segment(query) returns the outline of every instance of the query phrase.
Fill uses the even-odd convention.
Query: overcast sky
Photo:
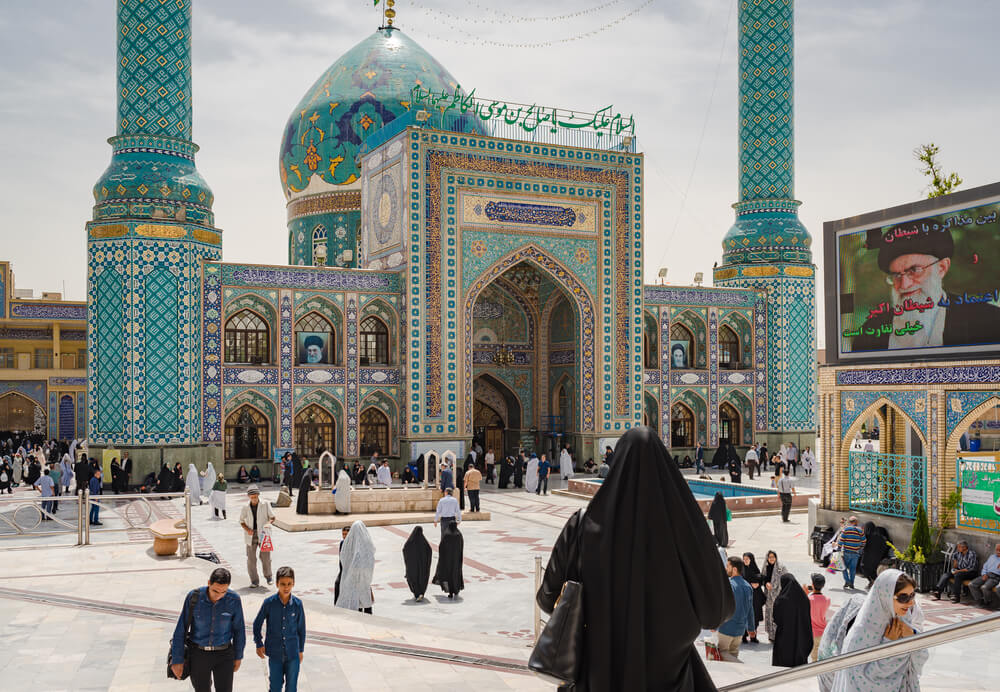
[[[650,283],[665,265],[672,283],[690,283],[695,270],[709,274],[731,222],[737,193],[737,0],[617,0],[551,1],[397,0],[398,25],[449,69],[463,86],[493,98],[594,111],[609,104],[636,117],[638,143],[645,156],[645,275]],[[796,195],[803,203],[799,214],[815,238],[814,261],[822,268],[822,222],[918,199],[926,194],[911,149],[926,141],[938,143],[946,169],[959,171],[968,187],[997,181],[998,138],[993,135],[1000,99],[994,86],[1000,2],[842,1],[834,3],[799,2],[796,17]],[[65,291],[69,299],[84,300],[86,256],[84,223],[91,217],[91,188],[111,158],[106,139],[115,134],[115,2],[111,0],[37,0],[0,5],[0,133],[4,151],[0,159],[0,258],[13,260],[19,288]],[[194,140],[201,146],[197,166],[215,193],[216,224],[224,230],[224,260],[232,262],[286,263],[285,205],[276,164],[284,123],[303,94],[334,60],[377,28],[380,17],[367,0],[196,0],[194,11]],[[631,13],[625,19],[587,38],[539,48],[515,48],[482,43],[539,43],[596,31]],[[495,9],[518,16],[545,17],[595,9],[576,18],[512,23]]]

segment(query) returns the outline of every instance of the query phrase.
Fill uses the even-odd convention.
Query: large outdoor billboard
[[[910,205],[916,213],[892,218],[884,212],[833,223],[840,228],[826,238],[833,251],[834,266],[829,268],[837,283],[828,290],[829,321],[835,319],[835,330],[828,327],[829,352],[836,345],[837,360],[868,359],[949,358],[1000,350],[1000,199],[995,196],[956,208],[927,209],[934,201]]]

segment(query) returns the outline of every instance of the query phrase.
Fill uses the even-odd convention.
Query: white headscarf
[[[349,514],[351,510],[351,494],[352,490],[351,483],[351,479],[348,473],[342,469],[339,473],[336,484],[335,503],[336,510],[342,513]]]
[[[186,478],[185,490],[190,492],[192,502],[196,502],[201,505],[201,480],[195,465],[191,462]]]
[[[568,450],[564,448],[560,453],[560,472],[563,477],[572,478],[574,475],[572,458]]]
[[[834,679],[832,692],[917,692],[920,688],[919,680],[921,669],[930,655],[925,649],[917,652],[885,658],[838,671]],[[876,646],[886,642],[884,632],[895,616],[893,604],[896,583],[902,572],[890,568],[878,576],[871,588],[843,644],[842,653],[847,653]],[[901,619],[916,632],[923,631],[924,617],[921,607],[915,603]]]
[[[539,459],[533,456],[529,460],[527,464],[525,483],[525,490],[528,492],[534,492],[538,489],[539,480],[538,475]]]
[[[211,461],[209,461],[206,470],[205,474],[201,481],[201,495],[211,497],[212,488],[217,480],[217,474]]]
[[[74,474],[72,467],[73,465],[69,454],[64,454],[60,463],[61,477],[60,482],[62,486],[68,488],[73,480]]]
[[[371,607],[372,603],[371,587],[375,560],[375,546],[364,523],[360,520],[354,522],[341,548],[340,557],[342,568],[340,594],[335,606],[351,610]]]

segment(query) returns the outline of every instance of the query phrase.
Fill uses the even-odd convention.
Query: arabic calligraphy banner
[[[836,235],[838,278],[838,313],[839,357],[869,357],[873,355],[955,356],[967,352],[993,351],[1000,347],[1000,203],[991,203],[912,220],[904,220],[874,228],[848,230]]]

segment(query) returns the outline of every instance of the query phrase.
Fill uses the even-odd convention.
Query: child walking
[[[293,568],[283,565],[276,572],[277,592],[264,600],[252,626],[257,653],[260,658],[268,658],[270,692],[296,692],[300,664],[303,658],[306,628],[304,610],[301,600],[291,594],[295,580]],[[262,638],[262,630],[265,622],[267,626],[266,641]]]

